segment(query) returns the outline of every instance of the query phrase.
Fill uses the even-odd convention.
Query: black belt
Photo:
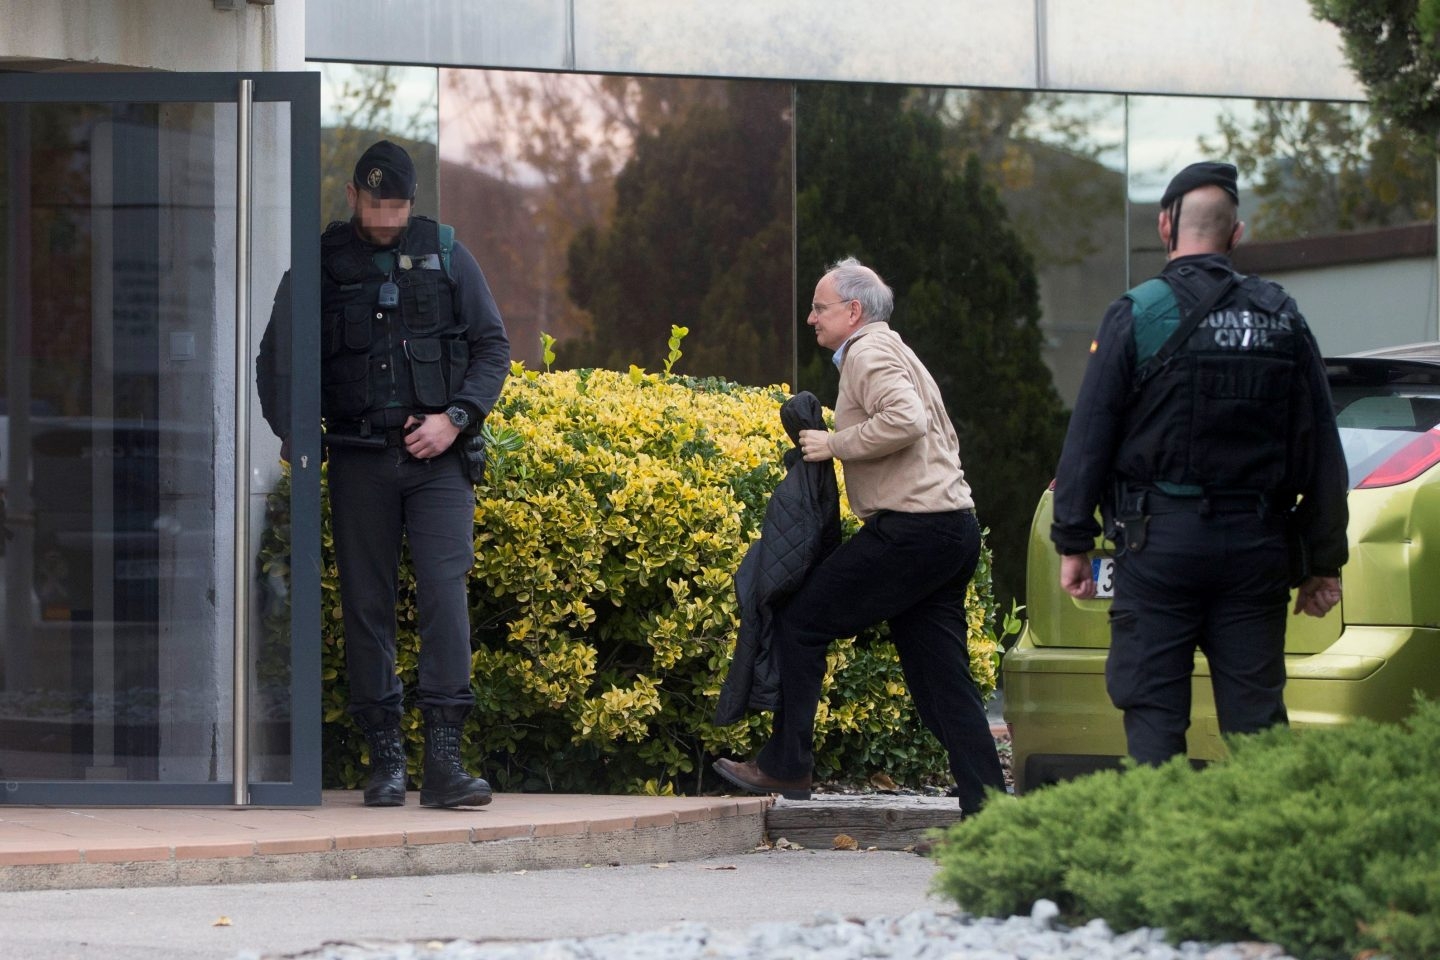
[[[1268,498],[1263,494],[1255,492],[1210,493],[1191,496],[1176,496],[1151,489],[1144,492],[1144,513],[1149,516],[1184,512],[1197,513],[1201,515],[1251,513],[1262,515],[1268,514]]]
[[[413,416],[425,416],[404,407],[386,407],[352,420],[327,421],[325,437],[334,439],[336,445],[344,445],[374,448],[393,447],[403,447],[405,443],[405,424]]]
[[[346,446],[373,449],[403,448],[405,444],[405,430],[399,427],[382,430],[363,430],[357,427],[353,428],[346,425],[335,427],[328,427],[322,438],[325,443],[334,446]]]

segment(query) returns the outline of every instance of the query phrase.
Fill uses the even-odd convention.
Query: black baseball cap
[[[1239,201],[1237,178],[1237,169],[1233,164],[1221,162],[1197,162],[1186,167],[1172,178],[1161,199],[1161,208],[1169,208],[1173,202],[1189,192],[1200,187],[1212,185],[1221,187],[1238,205]]]
[[[370,146],[361,156],[354,169],[353,180],[356,188],[365,190],[377,198],[414,200],[417,179],[414,165],[409,155],[402,147],[388,140],[381,140]]]

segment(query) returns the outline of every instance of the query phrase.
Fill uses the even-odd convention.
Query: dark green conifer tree
[[[1440,132],[1440,0],[1311,0],[1313,15],[1338,27],[1343,40],[1347,61],[1368,90],[1372,104],[1384,114],[1435,144]]]
[[[1023,603],[1027,537],[1037,499],[1052,477],[1065,425],[1064,409],[1042,358],[1039,297],[1033,261],[973,154],[958,171],[946,163],[941,122],[928,112],[907,108],[907,88],[869,85],[810,84],[797,92],[796,139],[799,316],[807,314],[815,283],[829,263],[852,254],[877,270],[896,292],[893,326],[918,354],[939,384],[958,435],[967,478],[974,488],[979,519],[991,532],[996,596],[1004,610],[1012,599]],[[807,328],[799,340],[799,386],[816,392],[827,405],[834,403],[838,377],[827,351],[819,350]]]
[[[665,356],[672,323],[688,327],[683,360],[676,372],[699,376],[722,375],[740,382],[760,385],[789,380],[791,295],[789,96],[778,84],[725,83],[724,95],[683,104],[678,118],[638,137],[633,157],[616,178],[616,209],[613,222],[603,229],[585,228],[570,246],[569,283],[572,300],[593,315],[591,336],[565,344],[557,351],[563,366],[624,369],[632,363],[658,370]]]

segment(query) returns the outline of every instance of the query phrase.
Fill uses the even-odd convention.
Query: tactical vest
[[[469,359],[465,324],[457,318],[458,299],[448,263],[454,231],[428,218],[413,216],[398,247],[379,251],[361,242],[350,222],[335,222],[322,234],[321,331],[322,415],[331,426],[376,415],[388,409],[399,413],[440,410],[447,406],[463,382]],[[381,303],[382,286],[392,279],[399,292],[392,307]]]
[[[1278,284],[1246,276],[1209,313],[1170,360],[1132,396],[1116,465],[1117,474],[1131,480],[1201,493],[1254,492],[1269,495],[1293,493],[1292,463],[1297,413],[1292,408],[1304,326],[1295,303]],[[1124,294],[1132,303],[1137,367],[1154,354],[1179,325],[1181,315],[1173,288],[1166,279],[1155,278]],[[1182,270],[1181,284],[1198,273]]]

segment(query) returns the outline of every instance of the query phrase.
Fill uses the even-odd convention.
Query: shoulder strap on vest
[[[343,285],[362,282],[370,272],[369,258],[364,255],[356,243],[353,225],[348,221],[335,221],[330,224],[321,236],[322,258],[322,267],[334,281]]]
[[[418,259],[424,256],[438,251],[438,223],[431,218],[417,215],[411,217],[400,246],[402,252]]]
[[[1280,284],[1251,275],[1243,278],[1241,285],[1251,302],[1266,312],[1274,314],[1282,311],[1291,299],[1287,291]]]
[[[1222,282],[1216,285],[1207,296],[1195,304],[1175,330],[1156,352],[1142,364],[1136,372],[1132,392],[1139,392],[1147,382],[1166,365],[1174,354],[1187,340],[1213,308],[1234,288],[1241,277],[1232,270]]]
[[[450,262],[454,241],[454,227],[440,224],[429,218],[417,215],[411,218],[403,240],[398,248],[373,250],[372,259],[376,267],[382,274],[391,275],[398,265],[402,269],[443,269],[447,279],[453,284]]]
[[[454,226],[441,223],[438,227],[438,238],[442,263],[445,273],[453,279],[453,273],[451,267],[451,261],[455,240]]]
[[[439,223],[430,218],[418,215],[411,218],[401,252],[414,258],[417,263],[423,263],[426,256],[432,256],[438,250],[441,267],[449,281],[454,281],[452,266],[452,254],[455,243],[455,232],[453,226]]]

